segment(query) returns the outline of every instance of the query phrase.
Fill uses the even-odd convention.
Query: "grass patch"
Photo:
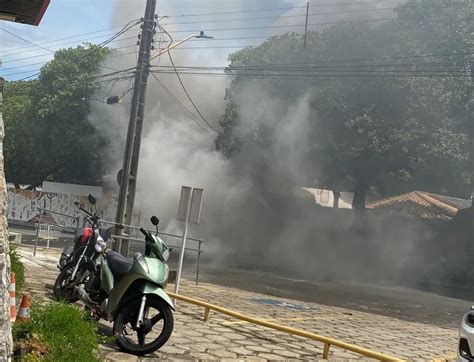
[[[60,302],[50,301],[52,302],[42,303],[34,302],[31,311],[31,320],[26,322],[16,323],[13,328],[13,335],[16,350],[23,348],[27,350],[27,355],[21,360],[33,361],[37,360],[58,361],[75,361],[79,362],[98,361],[98,349],[96,329],[95,323],[89,321],[85,312],[77,307]]]
[[[16,247],[10,246],[9,254],[11,263],[11,271],[15,273],[16,279],[16,291],[17,293],[21,292],[22,289],[24,284],[25,278],[25,270],[22,262],[21,261],[20,257],[16,250]]]

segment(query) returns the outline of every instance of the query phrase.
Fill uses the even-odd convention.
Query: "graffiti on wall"
[[[80,196],[68,194],[50,193],[10,188],[7,195],[7,219],[12,221],[33,222],[38,221],[40,217],[46,221],[67,227],[76,227],[76,219],[64,215],[69,215],[78,216],[79,213],[74,202],[78,202],[84,205],[89,205],[87,201],[87,196]],[[104,194],[102,198],[98,200],[97,208],[99,216],[107,220],[114,220],[116,203],[111,194]],[[60,214],[44,212],[41,208],[53,211]]]

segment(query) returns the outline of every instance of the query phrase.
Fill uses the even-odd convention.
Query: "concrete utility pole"
[[[306,13],[305,27],[304,36],[304,41],[303,48],[306,48],[307,36],[308,19],[309,13],[309,2],[307,2]]]
[[[150,55],[155,26],[155,18],[156,0],[147,0],[145,13],[142,30],[138,61],[136,69],[130,116],[124,155],[116,217],[115,222],[120,225],[121,224],[131,225],[133,208],[135,197],[136,186],[141,138],[145,105],[145,98],[149,68]],[[128,256],[129,240],[123,240],[114,244],[114,251],[120,251],[124,256]]]

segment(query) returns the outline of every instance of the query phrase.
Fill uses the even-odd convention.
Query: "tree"
[[[303,97],[309,97],[311,106],[307,141],[297,145],[299,159],[305,159],[296,179],[300,184],[311,182],[337,190],[351,190],[355,192],[355,207],[363,210],[365,197],[368,192],[391,194],[419,188],[428,191],[446,193],[467,197],[473,188],[472,152],[472,78],[466,75],[472,74],[472,55],[466,54],[473,28],[470,18],[474,12],[474,4],[467,2],[453,4],[427,1],[410,1],[398,8],[399,19],[375,28],[365,25],[338,25],[320,32],[309,32],[307,49],[302,49],[302,38],[294,33],[271,38],[258,47],[231,54],[229,72],[237,73],[226,94],[227,104],[221,123],[223,130],[216,140],[216,148],[235,160],[242,151],[250,147],[259,149],[249,161],[257,165],[253,170],[258,176],[263,168],[261,162],[271,169],[276,162],[272,157],[276,130],[282,129],[281,123],[289,121],[277,117],[271,122],[264,122],[270,107],[291,108]],[[261,99],[253,104],[242,102],[242,93],[248,91],[249,82],[259,83]],[[249,80],[250,76],[256,74],[256,69],[269,77]],[[302,74],[302,69],[307,78],[294,78],[282,75]],[[266,102],[262,94],[266,93],[278,101]],[[416,57],[424,54],[442,54],[434,57]],[[249,113],[253,116],[251,128],[248,124]],[[426,74],[440,75],[432,78]]]
[[[28,82],[7,82],[5,97],[5,124],[7,129],[5,143],[6,174],[7,180],[17,183],[41,184],[45,180],[64,182],[94,183],[101,177],[101,157],[100,150],[104,145],[105,139],[97,135],[87,119],[90,111],[90,101],[98,87],[95,76],[99,73],[101,64],[110,50],[93,45],[60,50],[56,52],[53,60],[42,67],[38,79]]]
[[[33,136],[33,129],[34,123],[32,122],[31,105],[32,96],[31,92],[33,80],[29,82],[21,81],[16,82],[5,82],[5,96],[3,112],[5,128],[4,148],[5,164],[5,169],[7,176],[7,180],[17,185],[30,178],[32,170],[32,161],[34,157]]]

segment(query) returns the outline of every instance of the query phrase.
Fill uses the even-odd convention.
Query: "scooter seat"
[[[108,264],[116,282],[117,282],[129,271],[131,267],[133,262],[124,256],[119,253],[114,251],[107,252],[106,259]]]

